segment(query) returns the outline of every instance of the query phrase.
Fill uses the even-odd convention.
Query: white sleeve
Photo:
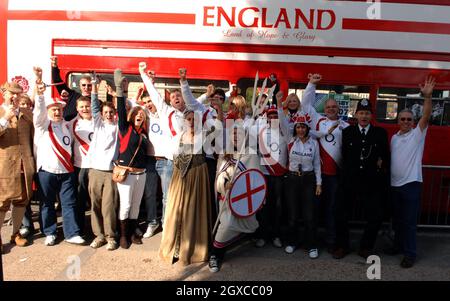
[[[208,98],[206,93],[203,94],[196,99],[197,101],[198,102],[202,104],[205,104],[206,103]]]
[[[152,101],[154,103],[157,110],[161,118],[168,118],[169,115],[172,110],[172,109],[162,98],[155,88],[152,82],[148,76],[145,73],[141,72],[141,77],[147,90]]]
[[[290,133],[289,132],[289,122],[286,116],[281,108],[278,108],[277,113],[278,111],[278,118],[279,120],[282,133],[287,137],[289,137]]]
[[[228,162],[229,161],[224,161],[221,167],[218,169],[219,171],[216,178],[216,186],[217,192],[221,194],[221,195],[225,195],[226,194],[226,190],[225,186],[230,180],[232,175],[233,167],[235,165],[230,165],[227,169],[221,172],[220,171]]]
[[[43,95],[37,95],[35,101],[35,106],[33,112],[33,123],[36,129],[45,130],[49,123],[45,102],[45,99]]]
[[[313,105],[315,100],[316,90],[316,85],[314,84],[308,83],[308,84],[304,92],[301,102],[301,110],[304,114],[308,114],[312,118],[313,126],[317,126],[316,125],[319,119],[323,117],[323,116],[316,111]]]
[[[316,178],[316,183],[317,185],[321,185],[322,184],[321,171],[321,167],[319,145],[317,141],[318,140],[314,140],[314,149],[313,162],[314,170]]]
[[[180,81],[181,89],[183,98],[186,104],[187,105],[185,106],[194,111],[204,112],[206,111],[206,107],[201,103],[197,101],[197,100],[193,95],[191,89],[190,89],[188,81],[187,80],[185,81]]]

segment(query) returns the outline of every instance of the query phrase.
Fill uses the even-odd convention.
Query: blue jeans
[[[161,180],[162,192],[162,200],[163,208],[161,222],[164,223],[165,210],[168,198],[168,191],[172,177],[173,169],[173,161],[171,160],[157,160],[156,163],[156,171]]]
[[[421,182],[411,182],[399,187],[392,187],[393,207],[393,226],[395,233],[395,245],[402,251],[404,255],[415,259],[417,255],[416,246],[416,236],[417,222],[420,206],[421,186]]]
[[[157,224],[157,203],[158,175],[156,169],[156,164],[157,160],[153,157],[147,156],[146,173],[146,180],[144,192],[144,200],[146,211],[146,221],[150,224]]]
[[[335,243],[336,237],[335,216],[336,196],[338,192],[338,176],[334,175],[326,175],[322,174],[322,185],[323,189],[322,200],[324,205],[325,215],[326,237],[326,242],[328,245],[332,245]]]
[[[29,203],[26,208],[26,210],[24,216],[22,220],[22,228],[26,228],[31,232],[33,233],[35,231],[34,224],[32,218],[32,213],[31,204]]]
[[[76,184],[76,177],[75,173],[55,174],[40,170],[38,173],[39,186],[38,187],[38,192],[41,210],[43,232],[46,236],[51,235],[56,235],[57,227],[57,219],[55,207],[55,202],[57,194],[59,194],[62,209],[63,221],[63,227],[64,237],[67,239],[80,235],[80,228],[77,222],[76,215],[78,211],[77,204],[75,182]]]

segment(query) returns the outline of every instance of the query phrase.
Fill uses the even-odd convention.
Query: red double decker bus
[[[405,108],[411,108],[418,119],[421,115],[422,100],[417,86],[429,75],[436,76],[437,83],[433,98],[433,112],[424,152],[424,182],[421,224],[450,226],[450,155],[450,24],[450,0],[324,1],[271,1],[267,0],[231,1],[206,0],[192,1],[173,0],[159,1],[98,1],[7,0],[0,3],[1,81],[15,79],[26,85],[33,79],[32,66],[43,66],[45,82],[50,82],[50,55],[57,55],[62,76],[76,89],[79,75],[89,70],[95,70],[107,79],[118,66],[126,73],[131,84],[140,81],[137,66],[140,61],[146,61],[148,66],[156,72],[158,88],[164,89],[177,84],[177,72],[179,67],[187,67],[194,92],[202,94],[209,83],[228,89],[230,83],[236,83],[243,95],[252,95],[254,74],[259,70],[260,78],[275,73],[285,95],[292,92],[301,94],[307,83],[307,73],[322,73],[323,80],[318,87],[317,107],[320,111],[320,100],[332,93],[340,101],[342,118],[352,119],[356,103],[361,98],[370,98],[375,114],[374,123],[387,129],[390,135],[396,132],[398,112]]]

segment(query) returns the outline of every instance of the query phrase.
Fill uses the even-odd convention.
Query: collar
[[[365,130],[366,134],[369,132],[370,128],[371,125],[369,124],[366,128],[365,126]],[[362,127],[358,124],[359,132],[361,133],[362,130],[364,128]]]

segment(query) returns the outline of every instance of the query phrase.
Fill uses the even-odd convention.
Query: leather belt
[[[315,173],[312,171],[301,172],[299,171],[289,171],[288,174],[294,176],[304,176],[309,175]]]
[[[137,174],[141,174],[146,172],[146,169],[144,168],[137,168],[125,166],[118,165],[121,167],[127,169],[130,173]]]

